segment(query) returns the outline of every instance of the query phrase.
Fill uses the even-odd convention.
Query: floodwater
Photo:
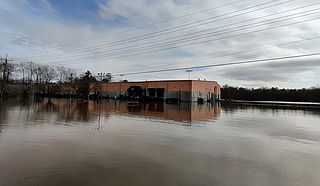
[[[200,105],[187,103],[177,104],[152,103],[146,104],[135,104],[128,106],[126,102],[112,101],[105,101],[101,103],[71,103],[65,100],[54,100],[50,103],[46,100],[36,102],[8,100],[0,103],[0,186],[115,186],[174,186],[178,185],[243,186],[269,186],[273,185],[282,186],[320,186],[320,110],[314,110],[234,105]]]

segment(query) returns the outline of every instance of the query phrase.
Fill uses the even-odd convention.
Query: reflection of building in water
[[[109,102],[100,104],[92,102],[89,103],[89,110],[94,110],[96,111],[101,109],[101,112],[106,113],[114,112],[115,114],[126,115],[133,115],[146,117],[163,119],[168,120],[180,121],[193,122],[197,121],[213,119],[219,117],[221,108],[219,104],[206,104],[186,103],[186,102],[178,104],[167,104],[160,102],[141,103],[133,106],[128,106],[126,102],[121,102],[110,100]]]
[[[190,101],[199,101],[199,99],[206,101],[213,101],[220,98],[220,86],[217,82],[213,81],[191,80],[171,80],[169,81],[156,81],[134,82],[119,82],[103,83],[98,86],[97,94],[103,97],[123,97],[146,98],[154,98],[166,100]]]

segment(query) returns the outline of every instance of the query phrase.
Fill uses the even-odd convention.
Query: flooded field
[[[150,103],[144,104],[140,103],[130,104],[112,100],[99,103],[71,103],[65,100],[42,100],[37,102],[8,100],[0,103],[0,185],[7,186],[57,186],[103,186],[107,185],[118,186],[133,185],[160,186],[192,185],[265,186],[275,185],[280,186],[299,186],[304,185],[313,186],[320,185],[320,109],[298,109],[237,105],[204,104],[200,105],[188,103],[174,104]]]

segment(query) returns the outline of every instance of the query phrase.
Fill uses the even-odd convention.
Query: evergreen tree
[[[80,95],[81,99],[86,100],[88,99],[90,93],[93,89],[93,87],[92,83],[96,82],[96,78],[93,76],[92,75],[90,71],[88,71],[78,80],[77,80],[79,85],[78,88],[78,94]]]

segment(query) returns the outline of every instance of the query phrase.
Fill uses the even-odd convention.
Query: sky
[[[88,70],[95,74],[102,72],[114,74],[114,81],[126,80],[133,81],[180,79],[209,80],[216,81],[221,85],[227,85],[252,88],[265,87],[294,88],[320,87],[320,55],[301,56],[320,52],[320,2],[316,0],[169,0],[136,0],[132,1],[110,0],[0,0],[0,57],[4,58],[6,54],[16,63],[31,61],[41,64],[48,64],[54,66],[63,66],[75,69],[80,74]],[[219,66],[224,64],[251,61],[259,62]],[[263,60],[289,56],[296,56],[280,60]],[[176,69],[170,72],[160,70]],[[140,73],[159,70],[160,72]],[[193,72],[185,72],[188,68]]]

